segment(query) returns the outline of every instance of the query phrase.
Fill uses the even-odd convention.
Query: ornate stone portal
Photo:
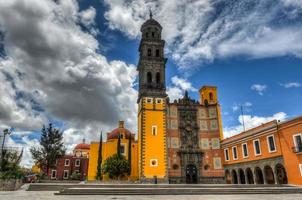
[[[199,105],[196,101],[189,98],[186,91],[184,98],[180,100],[178,105],[179,115],[179,120],[180,142],[180,150],[178,151],[181,161],[181,172],[182,182],[191,183],[197,183],[200,171],[202,153],[199,146],[199,139],[198,132],[199,128],[196,121],[197,117],[197,111],[196,104]]]

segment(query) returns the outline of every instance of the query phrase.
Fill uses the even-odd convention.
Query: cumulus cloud
[[[66,131],[63,135],[68,146],[72,144],[67,141],[78,143],[85,137],[87,141],[97,139],[101,130],[106,132],[117,126],[117,120],[124,120],[128,128],[136,133],[136,104],[137,92],[133,87],[137,72],[135,66],[121,61],[109,61],[102,55],[98,53],[99,43],[90,33],[83,31],[79,24],[84,22],[91,23],[95,15],[93,9],[81,13],[75,0],[54,1],[40,0],[13,0],[11,1],[0,1],[0,31],[4,36],[1,42],[4,47],[5,56],[0,58],[0,117],[3,127],[14,127],[18,130],[34,130],[39,129],[50,119],[63,120]]]
[[[267,86],[265,85],[258,84],[254,84],[251,86],[251,90],[252,90],[256,91],[259,95],[263,95],[264,93],[265,90],[266,92]]]
[[[176,99],[182,98],[185,91],[190,91],[195,92],[198,90],[192,86],[191,82],[183,78],[181,78],[177,76],[173,76],[171,79],[172,86],[168,87],[167,89],[167,93],[170,99],[170,100],[174,101]]]
[[[148,18],[148,9],[152,8],[154,17],[164,26],[163,33],[164,38],[167,42],[167,51],[176,62],[183,68],[191,69],[194,64],[200,64],[204,62],[210,62],[216,59],[240,55],[246,56],[252,58],[259,58],[289,55],[293,55],[298,57],[302,57],[302,25],[301,27],[302,8],[300,0],[277,0],[260,1],[262,0],[250,1],[240,0],[231,2],[211,0],[198,0],[189,2],[173,0],[166,1],[162,0],[158,1],[138,0],[121,0],[117,1],[105,0],[105,4],[109,7],[104,16],[109,22],[110,29],[116,29],[121,31],[131,38],[138,37],[140,25]]]
[[[289,82],[285,83],[280,83],[281,86],[285,88],[297,88],[302,87],[302,84],[298,82]]]
[[[282,112],[279,112],[275,114],[274,115],[265,117],[263,116],[241,115],[238,116],[238,119],[239,125],[229,127],[225,127],[223,131],[224,137],[225,138],[227,138],[233,136],[242,132],[243,130],[243,119],[246,130],[256,127],[262,124],[273,120],[277,120],[284,121],[288,117],[286,113]]]
[[[95,8],[91,7],[85,10],[80,12],[79,14],[81,18],[81,21],[84,25],[89,26],[93,24],[94,24],[95,16],[96,16],[96,12]]]

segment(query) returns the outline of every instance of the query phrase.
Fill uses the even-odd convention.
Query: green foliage
[[[3,149],[2,154],[2,158],[0,162],[1,170],[0,175],[0,179],[19,179],[23,177],[24,175],[24,174],[19,165],[22,157],[23,151],[19,154],[18,151],[14,150],[7,149]]]
[[[70,178],[73,180],[80,180],[81,174],[79,172],[75,171],[71,174]]]
[[[104,173],[109,175],[110,178],[119,178],[129,173],[130,169],[130,166],[128,162],[123,156],[119,156],[118,154],[114,154],[114,155],[108,158],[104,161],[103,167],[103,171]]]
[[[64,155],[66,150],[63,144],[63,135],[59,130],[52,127],[52,124],[49,124],[49,126],[47,129],[44,125],[41,131],[41,136],[40,143],[41,147],[32,147],[30,150],[31,153],[33,158],[40,168],[48,172],[49,169],[55,165],[56,159]]]
[[[98,154],[98,163],[97,167],[96,180],[101,180],[102,178],[102,132],[100,135],[99,147]]]

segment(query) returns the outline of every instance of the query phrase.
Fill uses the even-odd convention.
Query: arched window
[[[147,39],[149,37],[149,33],[147,31],[146,36]]]
[[[212,102],[213,98],[213,93],[211,92],[210,91],[209,96],[209,97]]]
[[[148,50],[147,55],[149,56],[153,55],[152,54],[151,48],[148,48],[147,52]]]
[[[160,84],[160,73],[158,71],[156,74],[156,83],[159,84]]]
[[[154,38],[155,37],[155,33],[153,31],[152,33],[152,37]]]
[[[159,57],[160,52],[159,49],[156,49],[156,57]]]
[[[152,83],[152,74],[153,73],[149,72],[147,74],[147,83],[150,83],[148,84]]]

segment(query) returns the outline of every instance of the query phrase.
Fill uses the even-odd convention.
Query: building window
[[[147,82],[148,84],[152,83],[152,74],[153,73],[149,72],[147,74]]]
[[[178,144],[179,142],[177,137],[171,137],[171,142],[170,147],[173,148],[177,148],[180,146]]]
[[[271,136],[267,136],[267,140],[268,148],[270,153],[277,151],[276,150],[275,140],[273,135],[269,135]]]
[[[67,166],[71,165],[70,164],[70,160],[69,159],[65,159],[64,165]]]
[[[151,48],[148,48],[147,52],[147,56],[151,56],[152,55],[152,51]]]
[[[238,159],[238,155],[237,148],[235,145],[233,148],[232,146],[233,159],[236,160]]]
[[[217,116],[217,112],[215,107],[213,108],[209,108],[209,117],[212,118],[216,118]]]
[[[221,158],[219,157],[214,157],[213,159],[214,169],[221,169],[222,168],[221,163]]]
[[[69,173],[69,171],[68,170],[64,170],[63,175],[63,179],[68,179]]]
[[[213,99],[213,93],[211,92],[210,91],[209,96],[210,101],[214,100]]]
[[[125,147],[126,146],[122,145],[120,147],[120,153],[123,155],[125,155]]]
[[[147,31],[146,36],[147,39],[149,37],[149,33]]]
[[[160,52],[159,49],[156,49],[156,57],[159,57],[160,56]]]
[[[218,130],[218,124],[217,120],[211,120],[210,123],[210,129],[213,130]]]
[[[150,166],[153,167],[157,167],[158,165],[158,160],[156,159],[150,159]]]
[[[152,134],[153,136],[157,135],[157,126],[152,126]]]
[[[220,149],[220,142],[219,138],[212,138],[211,141],[212,149]]]
[[[206,118],[207,117],[206,112],[206,110],[204,109],[199,109],[199,117],[202,118]]]
[[[299,164],[299,166],[301,177],[302,175],[302,164]]]
[[[152,98],[147,98],[147,103],[152,103],[153,102]]]
[[[200,123],[200,130],[207,131],[208,130],[207,121],[205,120],[201,120]]]
[[[258,139],[253,141],[254,145],[254,149],[255,153],[256,156],[261,155],[261,153],[260,140]]]
[[[155,37],[155,33],[153,31],[152,33],[152,37],[154,38]]]
[[[242,144],[242,153],[244,158],[247,158],[248,156],[248,148],[247,143],[243,143],[245,144]]]
[[[177,129],[178,128],[178,124],[177,120],[171,120],[171,129]]]
[[[124,136],[123,134],[119,134],[121,140],[122,138],[123,140]]]
[[[229,161],[229,150],[228,149],[224,149],[225,161]]]
[[[76,159],[75,162],[75,166],[78,167],[80,166],[80,159]]]
[[[156,102],[157,104],[161,104],[162,103],[162,99],[158,98],[157,97]]]
[[[57,171],[56,170],[52,170],[51,173],[51,179],[56,179],[57,173]]]
[[[160,73],[158,71],[156,74],[156,83],[159,84],[160,84]]]
[[[295,134],[294,136],[293,134],[294,146],[294,152],[297,153],[298,153],[302,152],[302,134]]]

